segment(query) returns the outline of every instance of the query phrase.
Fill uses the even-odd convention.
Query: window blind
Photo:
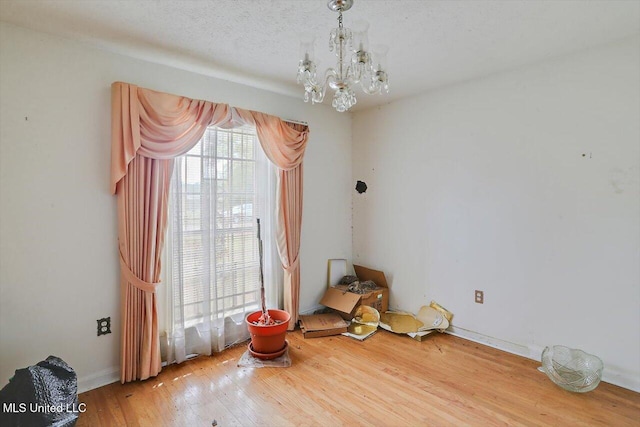
[[[249,127],[226,129],[209,127],[196,146],[183,157],[176,159],[172,192],[171,216],[173,233],[172,274],[174,311],[181,312],[185,327],[196,322],[207,312],[220,319],[259,307],[259,261],[255,230],[256,218],[262,214],[256,191],[256,151],[259,143],[254,129]]]

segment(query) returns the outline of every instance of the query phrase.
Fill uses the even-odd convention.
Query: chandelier
[[[353,87],[359,83],[365,94],[380,94],[389,91],[388,78],[386,71],[386,58],[387,48],[382,46],[371,52],[368,49],[367,23],[361,22],[353,31],[343,26],[342,13],[350,9],[354,0],[329,0],[327,5],[329,9],[338,13],[338,27],[331,31],[329,41],[329,50],[336,53],[337,61],[336,67],[325,70],[324,82],[318,81],[314,59],[314,39],[302,41],[301,46],[302,59],[300,60],[298,68],[297,82],[303,84],[305,90],[304,101],[314,103],[323,103],[327,85],[334,91],[332,106],[340,113],[348,110],[357,102]]]

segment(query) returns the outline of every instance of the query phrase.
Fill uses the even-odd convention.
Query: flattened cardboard
[[[338,285],[327,290],[320,302],[320,304],[338,311],[343,318],[350,321],[354,316],[356,308],[360,305],[364,305],[373,307],[379,312],[384,312],[388,310],[389,292],[388,285],[385,276],[383,272],[356,265],[354,265],[355,272],[360,281],[371,280],[379,287],[370,292],[363,294],[352,293],[347,291],[348,285]]]
[[[409,313],[395,312],[386,312],[381,314],[381,322],[388,326],[390,331],[400,334],[415,333],[421,330],[424,325],[422,321],[416,319],[414,315]]]
[[[306,315],[300,317],[300,325],[304,338],[310,338],[337,335],[347,331],[348,324],[336,313],[326,313],[328,314]]]

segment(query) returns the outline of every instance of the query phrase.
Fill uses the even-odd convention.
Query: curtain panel
[[[293,330],[298,321],[299,311],[300,276],[299,259],[300,239],[302,220],[302,202],[303,184],[302,163],[308,136],[308,126],[290,123],[283,121],[277,117],[254,111],[233,108],[232,114],[234,123],[252,125],[256,127],[258,138],[265,153],[269,159],[278,169],[278,177],[276,202],[277,210],[277,245],[284,272],[284,308],[291,316],[288,330]]]
[[[262,147],[270,160],[279,168],[278,199],[278,248],[285,274],[285,308],[292,316],[290,327],[297,322],[300,279],[298,255],[302,214],[302,161],[308,137],[308,127],[298,130],[276,117],[254,111],[231,108],[226,104],[220,104],[162,93],[116,81],[112,86],[112,149],[110,189],[118,198],[118,236],[121,272],[121,383],[157,376],[161,368],[156,301],[154,293],[160,276],[162,252],[167,225],[167,203],[174,158],[187,152],[197,143],[208,126],[232,127],[242,123],[254,125]]]
[[[186,152],[198,142],[208,125],[229,121],[230,109],[226,104],[219,104],[160,93],[123,83],[113,83],[112,88],[112,145],[111,188],[118,196],[118,236],[121,272],[121,383],[157,376],[161,369],[156,300],[154,295],[160,275],[161,263],[160,259],[166,234],[169,187],[173,164],[173,158]]]

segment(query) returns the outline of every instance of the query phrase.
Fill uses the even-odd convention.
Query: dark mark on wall
[[[355,188],[358,193],[361,194],[365,192],[366,192],[367,188],[368,188],[365,182],[361,181],[357,181],[356,187]]]

